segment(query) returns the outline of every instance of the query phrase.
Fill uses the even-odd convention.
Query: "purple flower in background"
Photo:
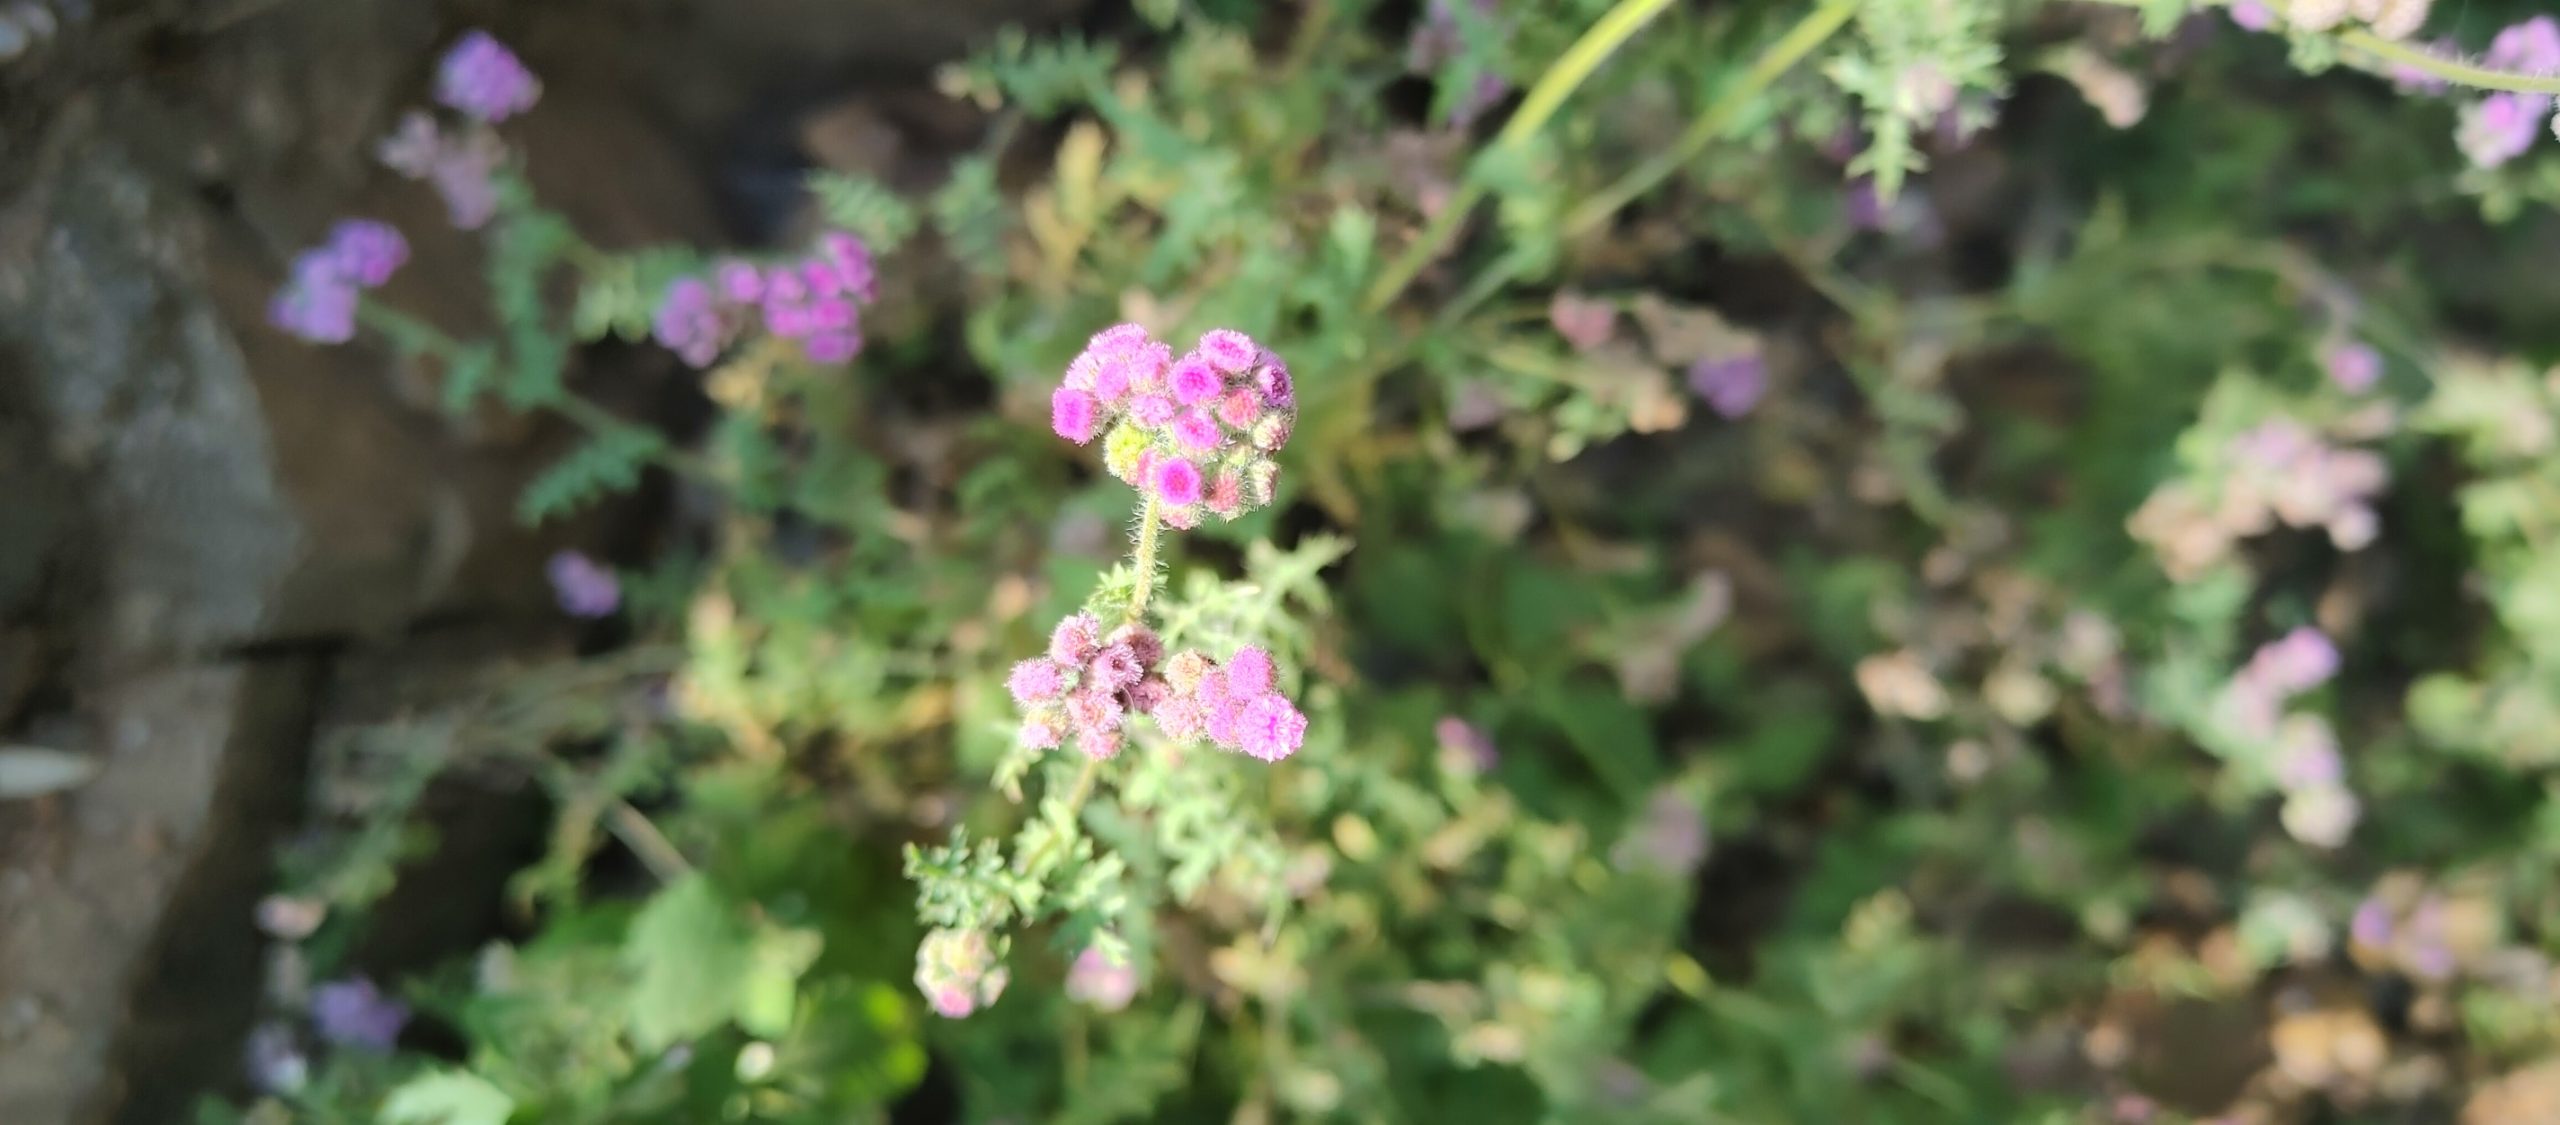
[[[2539,16],[2502,29],[2483,56],[2486,65],[2491,68],[2540,75],[2560,69],[2560,22],[2549,16]]]
[[[2457,130],[2457,144],[2466,157],[2480,168],[2497,168],[2529,149],[2540,129],[2547,100],[2539,96],[2499,92],[2462,109]]]
[[[268,1093],[287,1094],[300,1090],[308,1081],[309,1061],[290,1029],[283,1024],[270,1022],[258,1025],[249,1036],[245,1048],[246,1069],[251,1082],[259,1089]]]
[[[1114,964],[1099,948],[1087,948],[1072,963],[1064,986],[1068,997],[1105,1012],[1120,1012],[1128,1006],[1138,989],[1139,981],[1134,964]]]
[[[498,204],[495,174],[507,155],[504,147],[488,130],[475,128],[457,134],[444,131],[430,114],[413,111],[404,117],[399,127],[377,147],[377,159],[407,179],[430,183],[446,205],[450,222],[458,229],[473,230],[485,225],[494,215]]]
[[[2374,949],[2384,948],[2391,942],[2394,931],[2394,922],[2391,909],[2379,898],[2369,897],[2360,903],[2352,915],[2350,923],[2350,936],[2355,943]]]
[[[653,317],[652,337],[694,368],[710,367],[727,344],[728,327],[715,302],[711,288],[698,278],[680,278],[670,285]]]
[[[2351,341],[2332,346],[2323,355],[2323,365],[2332,383],[2349,393],[2360,394],[2371,389],[2380,379],[2383,363],[2380,354],[2368,344]]]
[[[1549,319],[1555,330],[1575,351],[1589,351],[1607,342],[1615,332],[1616,308],[1607,301],[1588,298],[1569,290],[1558,292],[1551,301]]]
[[[1499,762],[1498,748],[1481,729],[1456,716],[1444,716],[1435,723],[1434,734],[1441,751],[1440,761],[1443,768],[1455,773],[1474,775],[1490,772]]]
[[[318,250],[334,272],[362,289],[382,286],[409,258],[409,246],[396,228],[375,220],[351,219],[342,221],[333,228],[329,240]]]
[[[2258,679],[2280,695],[2289,696],[2311,690],[2335,676],[2340,666],[2340,655],[2334,643],[2319,629],[2305,626],[2297,628],[2261,647],[2254,655],[2243,673]]]
[[[1688,367],[1686,378],[1690,388],[1721,416],[1730,419],[1747,414],[1766,392],[1767,367],[1764,359],[1756,350],[1739,355],[1701,358]]]
[[[600,618],[612,614],[619,607],[621,594],[618,581],[613,572],[580,552],[563,551],[552,556],[546,569],[562,611],[579,618]]]
[[[408,245],[397,229],[375,220],[353,219],[337,223],[326,242],[299,255],[292,265],[290,280],[270,302],[269,319],[273,324],[295,336],[316,343],[343,343],[353,338],[360,290],[385,283],[408,258]]]
[[[329,269],[306,259],[295,268],[293,281],[275,295],[268,308],[270,323],[296,337],[313,343],[330,344],[345,343],[353,338],[358,300],[357,288]]]
[[[440,61],[436,78],[436,100],[483,122],[496,123],[532,107],[541,95],[540,83],[512,52],[483,30],[467,31]]]
[[[2268,30],[2274,23],[2274,12],[2259,0],[2237,0],[2228,8],[2228,13],[2234,24],[2246,30],[2256,32]]]
[[[308,1011],[319,1036],[334,1044],[383,1052],[392,1051],[411,1014],[407,1004],[383,995],[374,983],[362,976],[323,984],[313,991]]]
[[[1704,816],[1693,801],[1674,789],[1656,790],[1628,835],[1613,852],[1612,859],[1621,869],[1646,868],[1663,874],[1684,875],[1694,871],[1704,859],[1708,849],[1708,835]]]

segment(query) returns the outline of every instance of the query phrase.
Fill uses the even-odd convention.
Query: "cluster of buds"
[[[1291,756],[1302,746],[1308,721],[1276,686],[1276,665],[1268,653],[1255,646],[1240,647],[1221,665],[1199,651],[1181,651],[1166,661],[1164,681],[1169,691],[1152,712],[1157,725],[1168,737],[1181,742],[1207,741],[1267,762],[1275,762]]]
[[[815,251],[802,259],[762,266],[734,259],[715,266],[709,278],[687,277],[673,281],[654,315],[653,338],[696,368],[708,368],[755,324],[773,336],[798,341],[810,362],[832,364],[850,361],[863,347],[859,308],[876,301],[876,274],[870,249],[853,234],[834,230],[822,236]]]
[[[2498,91],[2462,109],[2455,135],[2459,149],[2479,168],[2495,168],[2530,150],[2552,112],[2552,100],[2546,95]],[[2506,28],[2495,37],[2481,61],[2490,69],[2540,76],[2560,72],[2560,22],[2549,16],[2538,16]],[[2560,132],[2560,118],[2553,118],[2551,128]]]
[[[1097,334],[1074,360],[1052,398],[1052,424],[1056,434],[1082,445],[1102,437],[1106,469],[1158,503],[1165,523],[1176,528],[1196,527],[1203,512],[1228,520],[1272,502],[1279,472],[1273,456],[1291,436],[1296,406],[1291,376],[1281,359],[1241,332],[1219,329],[1204,333],[1193,350],[1179,358],[1137,324],[1123,324]]]
[[[997,1001],[1010,979],[1000,955],[986,933],[975,930],[936,929],[927,934],[918,948],[914,982],[936,1013],[950,1019],[961,1019]]]
[[[1008,689],[1025,712],[1019,736],[1025,746],[1049,750],[1072,741],[1078,751],[1097,761],[1116,757],[1125,742],[1125,725],[1130,715],[1151,713],[1168,695],[1167,685],[1154,675],[1165,654],[1157,635],[1140,624],[1125,625],[1105,636],[1096,617],[1080,612],[1061,621],[1053,632],[1046,655],[1017,663],[1008,680]]]
[[[2355,551],[2373,542],[2380,525],[2371,502],[2388,481],[2387,464],[2371,451],[2331,445],[2304,423],[2278,417],[2236,436],[2225,449],[2228,471],[2217,490],[2191,481],[2172,482],[2154,493],[2130,518],[2128,529],[2135,538],[2153,546],[2172,579],[2188,581],[2226,558],[2237,541],[2271,531],[2276,525],[2323,529],[2339,550]]]
[[[475,30],[464,35],[438,64],[435,98],[464,117],[461,125],[449,128],[428,112],[413,111],[404,116],[396,130],[376,150],[382,163],[407,179],[429,183],[445,202],[451,223],[458,229],[476,230],[495,216],[498,200],[494,177],[507,151],[490,127],[530,108],[540,99],[541,84],[513,53],[487,33]]]
[[[2312,713],[2284,714],[2292,700],[2335,677],[2341,658],[2333,642],[2319,630],[2304,626],[2260,647],[2220,693],[2215,708],[2224,733],[2240,745],[2263,749],[2269,772],[2285,799],[2279,815],[2288,833],[2307,844],[2333,848],[2343,843],[2359,818],[2361,805],[2346,785],[2345,771],[2335,732],[2324,718]]]
[[[398,229],[373,220],[345,220],[336,225],[326,241],[296,257],[289,281],[270,303],[269,316],[272,324],[299,338],[316,343],[344,343],[353,338],[360,291],[381,286],[409,259],[409,247]]]

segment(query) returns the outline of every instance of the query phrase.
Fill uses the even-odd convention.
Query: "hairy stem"
[[[2560,94],[2560,77],[2529,75],[2477,66],[2385,38],[2363,29],[2353,29],[2338,33],[2336,37],[2340,44],[2394,63],[2418,70],[2453,83],[2485,90],[2551,95]]]
[[[1547,68],[1489,147],[1501,148],[1519,145],[1542,128],[1566,100],[1626,40],[1669,5],[1669,0],[1620,0]],[[1370,290],[1365,306],[1372,312],[1383,310],[1408,286],[1426,264],[1442,250],[1483,194],[1482,181],[1469,177],[1425,229]]]
[[[377,301],[360,301],[357,321],[394,340],[415,347],[449,366],[461,362],[468,350],[464,344],[434,324]],[[600,436],[642,428],[562,386],[555,395],[538,404],[590,432]],[[672,472],[706,482],[718,479],[710,462],[690,453],[660,445],[649,458]]]
[[[1137,584],[1131,598],[1127,620],[1131,623],[1142,622],[1157,579],[1157,554],[1161,520],[1160,503],[1151,494],[1145,502],[1136,532],[1132,562]]]
[[[1579,236],[1609,221],[1619,210],[1659,185],[1736,127],[1746,109],[1780,78],[1841,29],[1855,13],[1859,0],[1826,0],[1766,49],[1740,78],[1721,92],[1667,148],[1595,193],[1568,212],[1560,228],[1565,239]],[[1440,324],[1455,324],[1519,275],[1522,259],[1506,255],[1476,277],[1438,316]]]

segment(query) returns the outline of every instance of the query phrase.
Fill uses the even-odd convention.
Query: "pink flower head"
[[[1190,461],[1180,458],[1166,458],[1154,466],[1148,478],[1158,499],[1164,503],[1179,508],[1197,504],[1203,497],[1203,481],[1199,469]]]
[[[1166,391],[1169,371],[1174,361],[1170,348],[1161,342],[1149,341],[1129,351],[1126,361],[1132,391],[1141,394],[1161,394]]]
[[[2534,95],[2497,92],[2466,108],[2460,113],[2457,130],[2457,146],[2474,165],[2486,169],[2500,166],[2529,149],[2538,134],[2547,99]]]
[[[2330,347],[2323,356],[2323,365],[2331,381],[2341,389],[2353,394],[2359,394],[2371,389],[2380,378],[2383,362],[2379,353],[2368,344],[2350,341]]]
[[[532,107],[541,95],[541,84],[513,53],[483,30],[466,32],[439,62],[435,91],[437,100],[476,119],[493,124]]]
[[[1196,741],[1202,734],[1206,717],[1198,700],[1175,694],[1152,707],[1151,714],[1159,729],[1169,738],[1179,742]]]
[[[308,1006],[315,1029],[323,1039],[338,1045],[382,1053],[394,1051],[400,1034],[412,1017],[408,1004],[383,994],[371,980],[361,976],[319,985],[312,993]]]
[[[1033,716],[1025,719],[1019,729],[1017,738],[1022,746],[1033,749],[1053,749],[1060,745],[1065,733],[1053,717]]]
[[[574,551],[562,551],[552,556],[545,568],[559,604],[564,612],[576,617],[593,619],[611,615],[620,606],[621,594],[618,580],[613,572],[582,553]]]
[[[1171,421],[1179,409],[1171,399],[1161,395],[1147,394],[1140,396],[1133,401],[1130,408],[1130,416],[1137,425],[1149,429],[1161,428]]]
[[[803,340],[803,352],[811,362],[823,365],[831,365],[849,362],[860,352],[863,339],[858,331],[848,327],[815,331]]]
[[[716,305],[711,288],[698,279],[681,278],[671,284],[654,315],[652,335],[655,340],[696,368],[706,368],[714,362],[728,341],[729,328]]]
[[[1232,468],[1220,471],[1210,484],[1205,500],[1206,506],[1214,513],[1223,518],[1232,518],[1242,511],[1242,483],[1240,475]]]
[[[1224,664],[1227,689],[1231,694],[1242,697],[1253,697],[1268,694],[1273,690],[1276,671],[1275,663],[1267,651],[1255,646],[1245,646],[1238,649]]]
[[[1089,339],[1088,351],[1096,353],[1122,351],[1138,348],[1152,341],[1145,328],[1135,323],[1123,323],[1100,331]]]
[[[914,983],[937,1013],[957,1020],[995,1002],[1000,997],[1010,976],[985,932],[938,929],[927,934],[918,947]]]
[[[842,231],[831,231],[821,237],[819,262],[829,273],[834,291],[866,304],[876,301],[876,275],[873,257],[866,244],[855,235]]]
[[[340,276],[362,288],[373,288],[383,284],[409,259],[409,247],[401,233],[389,224],[367,219],[349,219],[336,224],[321,251]]]
[[[745,261],[727,260],[714,267],[713,276],[719,297],[724,301],[739,305],[747,305],[759,302],[763,296],[765,288],[764,274],[754,265]]]
[[[1168,376],[1169,386],[1174,398],[1182,404],[1195,404],[1216,397],[1224,388],[1224,379],[1207,359],[1195,352],[1182,358],[1174,363]]]
[[[1253,370],[1254,382],[1262,397],[1272,408],[1285,411],[1295,407],[1294,386],[1289,370],[1277,355],[1265,351],[1261,364]]]
[[[1144,671],[1152,671],[1164,658],[1164,649],[1160,636],[1143,624],[1129,623],[1115,629],[1107,636],[1105,644],[1115,646],[1126,646],[1134,656],[1138,666]]]
[[[2234,24],[2248,31],[2265,31],[2274,24],[2274,12],[2259,0],[2236,0],[2227,11]]]
[[[1204,410],[1196,407],[1176,417],[1171,424],[1171,435],[1176,443],[1186,451],[1203,454],[1213,452],[1224,442],[1225,436],[1217,421]]]
[[[1062,619],[1053,631],[1047,651],[1051,660],[1062,665],[1080,667],[1094,656],[1100,647],[1100,623],[1090,614],[1078,613]]]
[[[1607,342],[1615,332],[1616,308],[1606,301],[1588,298],[1569,290],[1558,292],[1551,301],[1549,313],[1550,324],[1574,351],[1587,352]]]
[[[1098,686],[1092,690],[1082,691],[1066,698],[1064,712],[1070,726],[1081,731],[1118,731],[1124,717],[1124,712],[1118,700]]]
[[[1114,962],[1099,949],[1089,947],[1076,957],[1070,968],[1064,989],[1070,998],[1105,1012],[1123,1011],[1135,996],[1139,983],[1135,965]]]
[[[1132,387],[1133,358],[1122,354],[1097,354],[1092,357],[1089,378],[1094,393],[1106,403],[1116,403],[1128,396]]]
[[[294,336],[313,343],[334,344],[352,341],[359,298],[356,286],[328,270],[296,268],[294,279],[276,294],[269,307],[269,322]]]
[[[1090,663],[1088,671],[1095,689],[1102,691],[1120,691],[1135,685],[1145,672],[1131,646],[1116,644],[1104,648]]]
[[[1123,739],[1115,726],[1110,729],[1086,729],[1077,734],[1076,749],[1092,760],[1105,761],[1117,756],[1123,744]]]
[[[1199,339],[1195,353],[1218,371],[1227,374],[1243,374],[1256,363],[1262,350],[1250,337],[1241,332],[1228,329],[1215,329],[1206,333]]]
[[[1262,404],[1259,394],[1252,387],[1236,387],[1227,392],[1219,401],[1217,411],[1219,420],[1229,427],[1241,432],[1250,430],[1260,415]]]
[[[2340,655],[2335,645],[2320,629],[2301,627],[2258,649],[2245,672],[2280,694],[2289,696],[2311,690],[2336,675],[2340,665]]]
[[[1238,738],[1239,748],[1248,755],[1267,762],[1281,761],[1293,754],[1302,746],[1308,720],[1284,697],[1274,693],[1260,696],[1244,708]]]
[[[1200,673],[1190,692],[1205,705],[1221,703],[1231,696],[1227,674],[1223,669],[1212,666]]]
[[[2503,29],[2493,40],[2483,58],[2489,68],[2543,75],[2560,69],[2560,22],[2549,16],[2538,16]]]
[[[1148,714],[1164,704],[1171,696],[1171,688],[1162,679],[1143,679],[1126,689],[1130,712],[1138,714]]]
[[[1243,735],[1247,708],[1254,700],[1247,698],[1230,696],[1211,701],[1204,698],[1201,704],[1204,716],[1203,731],[1212,742],[1222,747],[1237,748]]]
[[[1047,659],[1034,658],[1021,661],[1014,666],[1008,679],[1008,690],[1017,703],[1027,704],[1054,699],[1066,689],[1065,677],[1058,665]]]
[[[1061,437],[1080,445],[1088,443],[1096,436],[1101,419],[1101,405],[1094,394],[1069,387],[1059,387],[1052,395],[1052,430]]]
[[[1755,351],[1736,356],[1701,358],[1689,367],[1686,374],[1688,385],[1719,415],[1728,419],[1741,417],[1754,407],[1766,390],[1767,368],[1761,356]]]

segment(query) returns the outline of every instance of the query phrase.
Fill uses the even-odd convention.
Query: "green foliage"
[[[701,380],[719,414],[690,446],[576,398],[571,341],[643,340],[668,282],[710,259],[692,250],[597,253],[509,179],[488,247],[495,340],[464,342],[378,309],[366,322],[403,354],[435,361],[451,408],[556,412],[588,438],[523,492],[528,522],[575,511],[662,469],[686,476],[705,516],[627,589],[629,644],[577,662],[500,672],[328,751],[312,842],[288,860],[286,896],[327,908],[291,953],[340,976],[431,831],[436,780],[537,789],[551,833],[509,885],[507,935],[400,989],[461,1040],[455,1053],[330,1051],[258,1121],[880,1121],[935,1063],[971,1120],[2098,1122],[2477,1114],[2560,1050],[2548,998],[2560,825],[2547,772],[2560,758],[2560,387],[2538,353],[2539,252],[2503,246],[2446,200],[2504,219],[2558,198],[2549,149],[2466,171],[2441,103],[2387,98],[2353,30],[2165,37],[2201,10],[2186,0],[1488,4],[1142,4],[1125,41],[1006,32],[940,82],[992,113],[990,135],[922,199],[834,173],[808,183],[817,213],[918,270],[957,266],[966,291],[843,370],[749,341]],[[1131,493],[1039,430],[1051,387],[1092,332],[1125,319],[1173,341],[1232,326],[1287,357],[1300,401],[1272,506],[1233,523],[1125,535]],[[1138,717],[1109,761],[1024,746],[1007,670],[1078,608],[1214,655],[1261,646],[1309,729],[1279,764],[1177,742]],[[2031,68],[2078,88],[2094,115],[2025,86],[1997,133],[1974,131]],[[1596,67],[1567,54],[1601,19],[1650,15]],[[1404,17],[1447,19],[1455,44],[1423,60]],[[2274,646],[2309,627],[2338,644],[2337,666]],[[2376,349],[2370,389],[2332,372],[2347,344]],[[278,995],[271,1019],[302,1028],[304,995]],[[961,952],[919,964],[926,931]]]
[[[599,433],[531,480],[519,496],[518,517],[530,525],[575,510],[608,494],[633,488],[654,456],[665,448],[664,440],[653,432],[635,427],[618,427]]]

